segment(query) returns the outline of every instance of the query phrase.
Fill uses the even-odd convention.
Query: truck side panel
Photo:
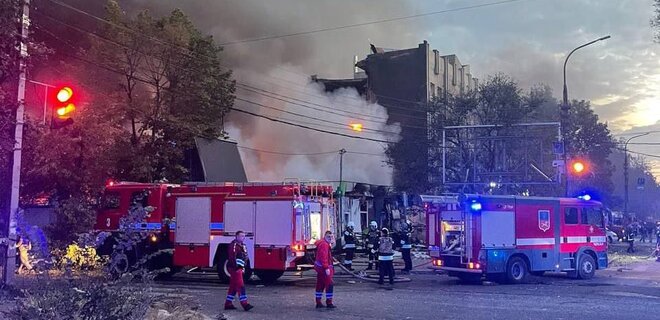
[[[555,265],[559,262],[558,247],[559,225],[557,219],[557,215],[559,203],[557,200],[541,200],[527,201],[524,199],[517,199],[516,204],[516,235],[517,249],[525,251],[530,261],[530,269],[533,271],[546,271],[555,270]]]

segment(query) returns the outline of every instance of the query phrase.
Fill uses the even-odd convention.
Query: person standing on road
[[[656,244],[659,244],[660,242],[660,221],[658,222],[656,222],[655,232],[656,238]]]
[[[628,225],[627,229],[627,241],[629,245],[627,249],[627,253],[633,253],[635,252],[634,248],[634,244],[635,238],[637,234],[636,230],[636,226],[632,223]]]
[[[403,257],[405,267],[402,271],[407,273],[411,271],[412,269],[411,248],[412,250],[411,237],[411,232],[412,230],[410,221],[406,221],[406,222],[402,224],[401,229],[400,240],[402,251],[402,259]]]
[[[249,263],[248,258],[247,250],[244,243],[245,237],[245,233],[242,231],[236,231],[236,238],[229,244],[228,255],[228,261],[227,268],[230,274],[230,285],[228,291],[224,308],[226,310],[233,310],[237,308],[233,305],[234,295],[239,294],[240,303],[245,311],[248,311],[254,307],[249,304],[243,279],[243,275],[246,264]]]
[[[394,284],[393,251],[393,245],[394,243],[392,239],[389,235],[389,231],[386,227],[381,230],[381,236],[379,240],[378,247],[378,257],[380,265],[379,268],[379,279],[378,284],[384,284],[384,276],[387,274],[389,278],[389,282],[390,286]]]
[[[352,265],[352,261],[354,257],[355,247],[356,249],[354,230],[355,226],[353,222],[349,222],[343,236],[344,238],[344,244],[343,248],[345,253],[344,266],[349,270],[353,270]]]
[[[377,225],[376,221],[371,221],[369,227],[365,232],[363,237],[367,242],[367,248],[369,261],[368,266],[366,270],[372,270],[374,263],[377,271],[379,268],[379,264],[377,258],[377,248],[379,237],[378,225]]]
[[[314,267],[317,274],[316,290],[315,294],[316,308],[322,308],[324,307],[322,303],[323,294],[324,290],[326,294],[326,308],[332,309],[336,307],[333,303],[333,290],[334,286],[333,279],[334,272],[333,261],[331,250],[333,235],[331,231],[326,231],[323,239],[316,241],[316,259]]]

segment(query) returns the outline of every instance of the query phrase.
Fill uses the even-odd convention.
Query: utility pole
[[[28,44],[28,34],[30,22],[29,17],[29,0],[24,0],[21,21],[21,36],[19,52],[19,73],[17,99],[16,121],[15,132],[15,145],[13,153],[13,160],[9,220],[7,221],[8,229],[8,238],[5,242],[7,249],[4,261],[3,276],[4,285],[8,285],[13,282],[15,263],[15,250],[13,250],[16,240],[16,217],[19,206],[20,176],[21,170],[21,158],[25,100],[26,72],[27,65],[26,61],[28,54],[27,48]]]
[[[340,192],[338,197],[339,201],[339,221],[340,225],[339,228],[340,232],[341,232],[343,224],[343,210],[342,206],[343,198],[343,194],[345,191],[342,186],[343,182],[343,158],[344,154],[348,151],[342,148],[339,152],[340,156],[340,160],[339,181],[339,188]]]

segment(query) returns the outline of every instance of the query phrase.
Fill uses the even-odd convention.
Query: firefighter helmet
[[[370,229],[375,230],[377,230],[378,226],[376,222],[377,221],[371,221],[370,224]]]

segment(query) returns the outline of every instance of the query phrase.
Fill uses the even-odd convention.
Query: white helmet
[[[350,221],[349,223],[348,221],[347,227],[353,229],[355,228],[355,226],[354,222]]]
[[[379,227],[378,226],[376,221],[371,221],[370,224],[370,228],[374,230],[375,230]]]

